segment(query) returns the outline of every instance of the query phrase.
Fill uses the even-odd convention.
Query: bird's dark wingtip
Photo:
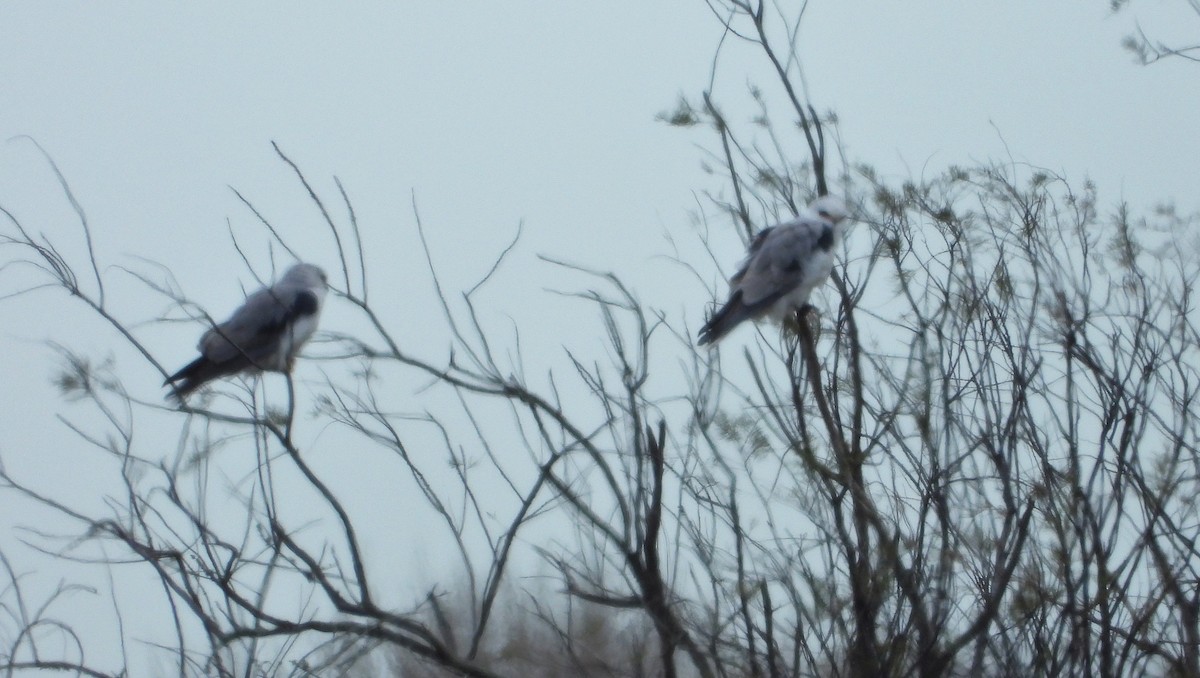
[[[163,383],[169,388],[168,392],[165,397],[166,400],[177,405],[183,405],[186,399],[200,384],[196,383],[189,379],[185,379],[182,383],[176,383],[170,380]]]
[[[740,322],[746,317],[745,308],[742,302],[742,292],[738,289],[724,305],[712,315],[701,329],[698,336],[697,346],[711,345],[718,341],[727,334]]]
[[[201,356],[165,379],[163,385],[170,389],[166,399],[182,404],[187,396],[207,381],[205,371],[211,364],[205,357]]]

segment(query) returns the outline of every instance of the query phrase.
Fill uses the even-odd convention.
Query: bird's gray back
[[[769,303],[792,290],[810,275],[814,255],[826,252],[832,247],[832,225],[822,220],[801,217],[779,225],[767,231],[761,241],[753,243],[750,256],[743,270],[735,278],[736,286],[742,293],[742,299],[747,305],[752,306],[765,302]]]
[[[268,337],[267,329],[286,322],[288,311],[297,294],[303,289],[292,285],[284,285],[282,281],[271,288],[259,290],[248,297],[243,305],[236,310],[230,318],[216,327],[210,329],[202,336],[199,347],[203,355],[215,362],[230,360],[244,353],[255,359],[266,357],[260,354],[272,350],[264,342]]]

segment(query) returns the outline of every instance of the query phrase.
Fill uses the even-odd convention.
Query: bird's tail
[[[187,396],[206,382],[220,375],[215,365],[205,357],[201,356],[167,378],[163,383],[170,386],[172,390],[168,396],[181,404]]]
[[[735,326],[750,316],[750,312],[742,302],[740,289],[730,298],[728,302],[711,317],[700,330],[698,344],[702,346],[718,341],[731,331]]]

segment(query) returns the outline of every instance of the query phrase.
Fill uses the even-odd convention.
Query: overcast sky
[[[228,227],[243,235],[257,271],[269,274],[266,240],[229,188],[236,187],[286,230],[306,258],[331,269],[328,235],[295,179],[270,148],[274,140],[332,197],[334,174],[346,185],[373,247],[369,263],[394,297],[385,305],[419,354],[444,357],[443,336],[424,329],[434,310],[414,230],[414,196],[451,290],[469,288],[523,223],[522,258],[492,300],[497,314],[511,315],[535,347],[551,351],[596,329],[549,322],[565,303],[541,290],[574,286],[559,270],[536,262],[540,252],[627,275],[644,299],[698,326],[706,301],[703,284],[662,262],[671,249],[664,235],[688,238],[699,192],[721,187],[700,170],[709,132],[668,128],[655,116],[707,87],[722,28],[703,2],[175,3],[8,2],[0,6],[0,205],[82,256],[72,210],[30,136],[52,154],[88,215],[103,264],[132,266],[144,258],[167,265],[189,295],[222,316],[254,282],[230,244]],[[1173,200],[1186,212],[1200,209],[1195,167],[1199,153],[1200,69],[1178,60],[1142,68],[1118,44],[1137,19],[1166,38],[1200,36],[1200,21],[1163,3],[1134,4],[1134,13],[1109,16],[1107,0],[914,0],[812,0],[799,46],[815,105],[837,111],[848,156],[891,177],[927,176],[948,165],[1008,157],[1099,183],[1103,211],[1126,199],[1136,210]],[[45,342],[54,340],[103,361],[119,343],[59,292],[0,302],[0,455],[7,468],[95,507],[102,496],[80,463],[79,445],[55,415],[82,416],[58,398],[50,382],[58,360]],[[154,323],[169,307],[130,284],[114,283],[114,304],[170,368],[191,359],[200,326]],[[735,111],[743,111],[747,82],[772,82],[762,57],[731,47],[717,65],[717,94]],[[16,510],[1,496],[0,546],[19,564],[34,557],[15,543]],[[142,366],[126,385],[148,398],[160,393],[155,374]],[[29,282],[27,272],[0,269],[0,295]],[[324,324],[335,327],[341,312],[331,305]],[[721,264],[729,267],[741,254],[733,249]]]

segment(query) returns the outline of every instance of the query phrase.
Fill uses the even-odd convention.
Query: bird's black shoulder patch
[[[307,291],[302,291],[297,294],[291,306],[287,308],[286,312],[277,316],[270,322],[265,323],[258,328],[257,334],[261,336],[270,336],[282,332],[289,324],[302,317],[315,314],[318,309],[318,299],[314,293]]]
[[[291,308],[291,316],[296,317],[307,316],[316,313],[318,309],[318,299],[314,293],[307,291],[303,291],[298,293]]]
[[[793,273],[798,271],[801,269],[801,265],[798,259],[792,259],[785,267],[785,271],[789,273]]]
[[[831,226],[825,226],[822,230],[817,242],[818,247],[826,251],[830,250],[833,245],[833,231]]]
[[[754,235],[748,251],[753,252],[758,250],[769,235],[776,228],[772,226],[764,228]]]

